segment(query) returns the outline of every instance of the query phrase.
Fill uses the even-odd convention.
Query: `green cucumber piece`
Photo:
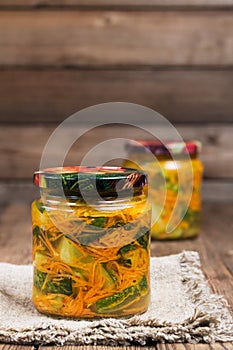
[[[48,293],[60,294],[71,295],[72,293],[72,279],[67,277],[64,278],[62,278],[59,282],[52,278],[46,283],[45,290]]]
[[[92,242],[99,240],[102,237],[108,232],[108,229],[101,229],[98,227],[93,226],[95,225],[88,225],[90,224],[86,225],[86,228],[88,231],[89,232],[85,231],[85,227],[83,230],[81,234],[77,235],[74,234],[75,239],[81,244],[81,245],[86,246]]]
[[[123,256],[130,251],[136,250],[136,246],[135,245],[131,243],[131,244],[126,245],[119,249],[118,253],[119,253]]]
[[[38,240],[41,234],[41,231],[39,226],[35,226],[33,229],[32,234],[33,232],[33,236],[37,239],[35,240]]]
[[[93,219],[91,225],[92,225],[99,228],[104,228],[106,223],[107,219],[106,217],[97,217]]]
[[[139,291],[137,287],[136,286],[132,286],[125,289],[124,290],[113,295],[97,301],[95,305],[95,308],[97,312],[101,314],[104,313],[110,313],[114,311],[118,310],[125,306],[132,301],[138,296],[139,296]]]
[[[58,280],[59,275],[54,276],[50,276],[47,282],[45,283],[46,278],[47,274],[35,268],[34,269],[34,274],[33,278],[34,286],[39,290],[44,293],[62,294],[67,295],[71,295],[72,293],[72,279],[68,277],[65,277]]]
[[[35,265],[42,265],[47,263],[50,258],[44,254],[40,253],[42,252],[37,251],[36,250],[34,259],[35,261]]]
[[[139,282],[138,287],[141,295],[143,295],[147,294],[147,293],[149,289],[149,287],[147,281],[146,276],[143,276],[141,280]]]
[[[140,296],[145,296],[149,291],[149,287],[147,281],[146,276],[143,276],[140,281],[136,284],[127,288],[120,292],[116,293],[113,295],[97,301],[95,304],[95,310],[99,313],[101,314],[106,313],[110,313],[119,310],[124,307],[125,307],[130,303]]]
[[[118,263],[127,267],[131,267],[132,265],[132,261],[130,257],[127,257],[127,254],[128,252],[136,250],[137,248],[133,243],[129,243],[131,244],[126,245],[119,249],[118,254],[120,254],[120,258],[118,259]]]
[[[112,287],[116,287],[118,284],[118,279],[117,277],[112,270],[107,268],[106,264],[101,264],[102,269],[102,273],[105,279],[104,288]]]
[[[41,203],[37,201],[35,203],[37,208],[40,212],[41,213],[43,214],[45,210],[45,209],[42,203]]]
[[[33,281],[35,287],[39,290],[41,290],[45,280],[47,274],[38,270],[39,269],[34,268]]]
[[[70,240],[64,236],[59,240],[59,241],[56,249],[59,254],[60,260],[71,266],[76,264],[78,259],[79,259],[83,256],[82,252],[79,251]]]
[[[137,239],[137,241],[140,245],[142,247],[147,251],[149,246],[149,231],[147,230],[144,234]],[[144,231],[144,228],[143,229]]]

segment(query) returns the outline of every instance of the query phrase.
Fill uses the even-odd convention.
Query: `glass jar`
[[[34,267],[33,286],[33,303],[38,310],[45,314],[79,318],[112,317],[128,316],[146,311],[149,302],[150,292],[149,270],[150,260],[150,225],[151,213],[147,198],[147,177],[144,172],[121,168],[111,167],[64,167],[60,168],[45,169],[34,174],[34,183],[40,188],[41,198],[32,202],[33,248],[33,263]]]
[[[152,222],[151,237],[160,240],[189,238],[197,236],[200,232],[201,210],[201,187],[203,168],[202,164],[198,156],[201,145],[199,141],[183,142],[167,142],[166,144],[153,140],[137,140],[129,142],[126,146],[128,153],[128,160],[125,161],[124,166],[132,168],[136,168],[142,169],[148,173],[150,199],[152,207]],[[174,222],[172,229],[168,229],[169,220],[171,220],[172,214]]]

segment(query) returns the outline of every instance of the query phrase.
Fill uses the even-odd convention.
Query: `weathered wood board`
[[[51,69],[47,70],[20,69],[0,70],[0,122],[9,123],[43,123],[60,122],[65,118],[83,108],[102,103],[114,101],[128,102],[145,105],[159,112],[173,123],[188,123],[233,122],[233,100],[232,96],[233,78],[233,71],[224,70],[199,70],[181,69],[137,70],[129,68],[131,70],[81,70],[67,69],[55,70]]]
[[[201,12],[189,11],[185,12],[169,11],[160,12],[126,11],[45,11],[0,11],[0,43],[1,49],[0,66],[20,66],[35,67],[48,66],[59,67],[70,66],[74,67],[107,66],[158,66],[171,65],[178,66],[182,65],[197,66],[201,65],[208,66],[224,66],[233,64],[233,47],[232,43],[233,17],[231,11],[205,11]]]
[[[55,125],[51,126],[30,126],[26,125],[10,126],[2,125],[0,129],[0,168],[1,166],[0,179],[4,180],[13,178],[24,179],[31,179],[32,173],[39,169],[40,161],[43,150],[50,136],[55,129]],[[65,159],[65,165],[76,165],[81,163],[89,151],[90,153],[86,165],[99,165],[103,162],[110,161],[123,155],[128,156],[124,149],[127,139],[140,138],[151,138],[151,134],[138,128],[125,126],[112,125],[96,128],[87,132],[85,128],[91,129],[91,125],[78,123],[76,128],[68,129],[65,134],[68,139],[77,139],[77,132],[81,133],[81,137],[70,149]],[[201,156],[205,167],[204,174],[205,178],[212,178],[233,179],[233,157],[232,146],[233,140],[232,136],[233,130],[233,126],[227,124],[218,126],[213,124],[204,126],[198,125],[178,125],[177,130],[184,139],[199,139],[203,144],[203,149]],[[159,128],[157,124],[148,126],[152,135],[156,135],[164,140],[171,140],[171,134],[167,128]],[[62,164],[57,162],[60,157],[59,147],[53,150],[52,155],[48,160],[48,166],[57,166]],[[114,160],[110,164],[121,165],[121,161]],[[58,146],[62,147],[64,140],[59,139]],[[122,140],[115,140],[120,137]]]
[[[99,7],[104,6],[113,7],[117,6],[128,7],[133,7],[133,8],[138,6],[143,7],[165,7],[177,7],[181,6],[190,7],[194,6],[209,7],[216,7],[233,6],[232,0],[189,0],[188,2],[185,0],[1,0],[0,6],[8,6],[6,7],[15,6],[35,7],[42,6],[79,6],[84,6]]]

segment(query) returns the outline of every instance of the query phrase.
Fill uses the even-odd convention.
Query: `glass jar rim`
[[[144,192],[144,187],[148,184],[147,175],[144,171],[128,168],[103,166],[99,167],[83,166],[67,166],[61,167],[48,168],[35,172],[33,178],[33,183],[41,189],[45,189],[63,192],[67,195],[74,195],[80,197],[86,196],[91,197],[97,192],[103,198],[111,198],[120,196],[125,197],[132,195],[141,194]]]
[[[152,153],[155,155],[160,156],[185,155],[189,154],[190,155],[197,155],[201,150],[201,142],[196,140],[190,141],[167,141],[164,143],[158,140],[146,139],[135,139],[129,141],[126,145],[126,150],[130,152],[147,153]]]

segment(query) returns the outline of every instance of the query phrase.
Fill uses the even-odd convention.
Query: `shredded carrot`
[[[124,209],[108,210],[99,211],[86,205],[76,205],[60,207],[55,205],[53,208],[47,207],[42,214],[34,204],[32,212],[33,229],[39,227],[39,235],[36,229],[37,235],[33,240],[33,256],[35,269],[34,276],[33,301],[38,310],[45,313],[69,317],[89,317],[131,315],[135,312],[142,312],[146,309],[149,298],[149,239],[150,217],[149,209],[144,203],[135,200],[134,204]],[[112,296],[114,306],[113,311],[102,311],[100,315],[96,303]],[[135,292],[135,296],[127,297],[127,290],[133,287]],[[147,281],[144,287],[139,286],[144,277]],[[98,221],[99,216],[104,224],[99,228]],[[97,227],[92,226],[97,219]],[[119,296],[118,305],[115,296]]]

